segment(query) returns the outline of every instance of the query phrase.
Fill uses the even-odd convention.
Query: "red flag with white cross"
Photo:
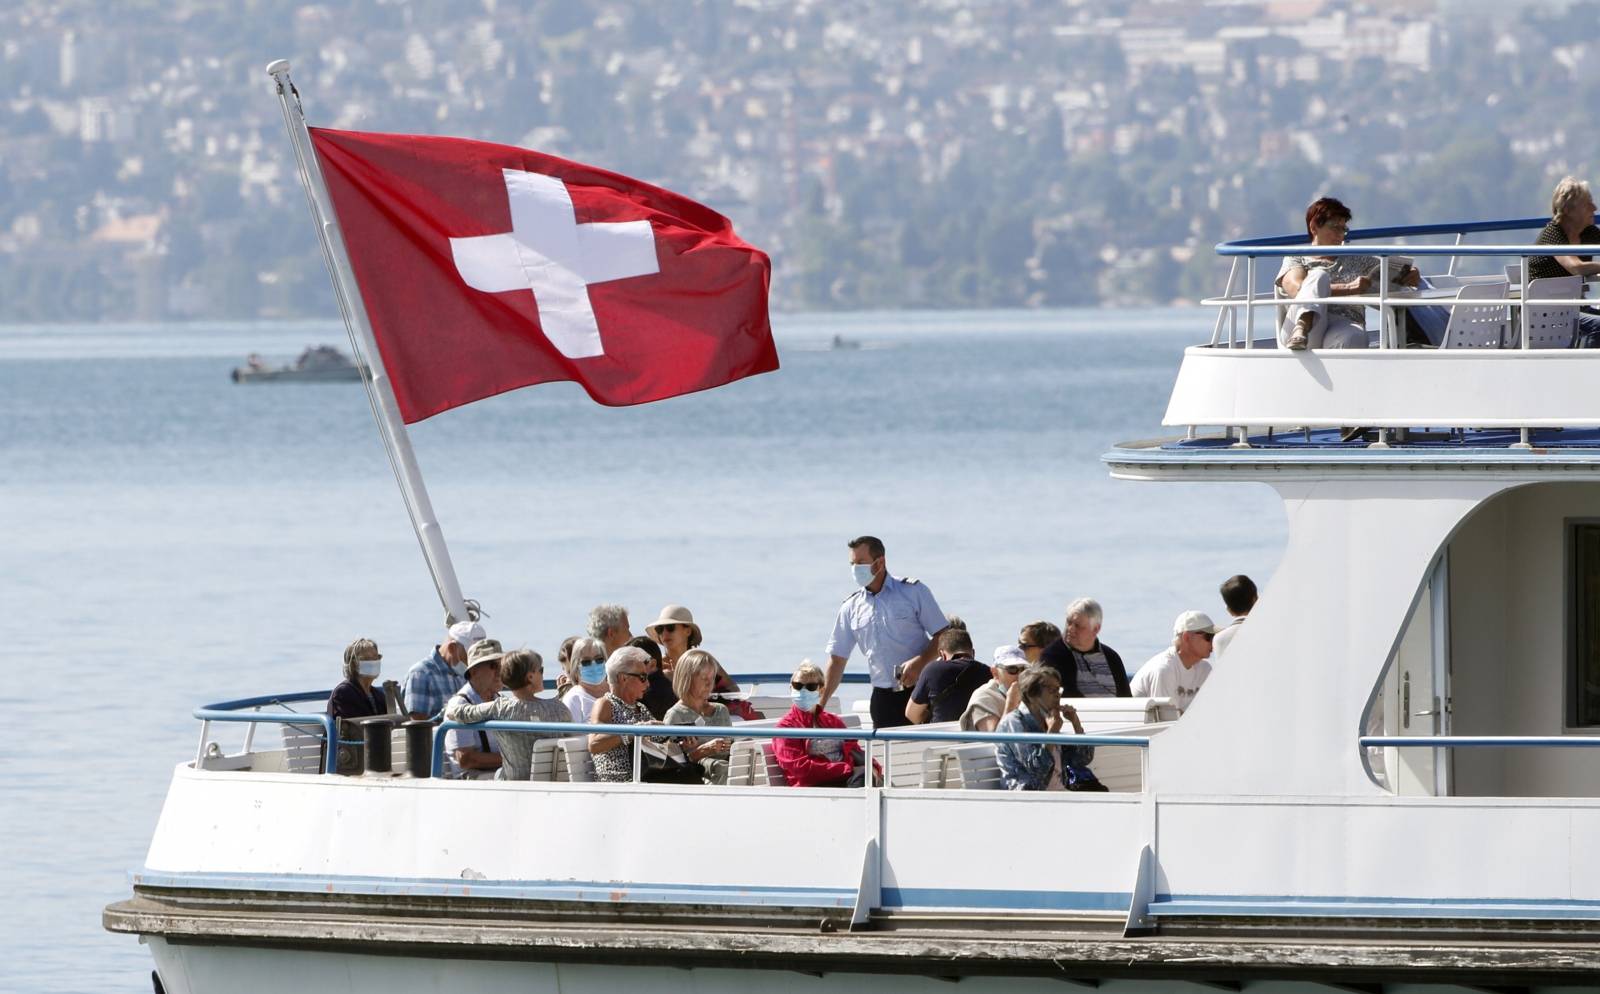
[[[685,197],[611,172],[515,147],[454,138],[363,133],[313,128],[310,132],[379,350],[405,422],[415,423],[442,411],[519,387],[559,380],[577,381],[598,403],[635,405],[704,389],[779,367],[767,310],[770,264],[765,254],[737,238],[727,218]]]

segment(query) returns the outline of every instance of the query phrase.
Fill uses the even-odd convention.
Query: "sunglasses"
[[[808,682],[792,681],[791,684],[792,689],[796,690],[819,691],[824,685],[820,682]]]
[[[590,665],[599,663],[603,664],[606,660],[605,657],[595,657],[579,660],[580,665]]]
[[[1017,647],[1025,651],[1031,649],[1042,648],[1042,646],[1036,644],[1018,641]]]
[[[648,674],[640,672],[629,671],[622,674],[623,675],[633,677],[645,683],[649,682]]]
[[[1208,642],[1213,642],[1215,637],[1213,633],[1199,632],[1195,632],[1191,634],[1195,634],[1198,635]]]
[[[676,631],[679,626],[676,624],[662,624],[655,626],[655,629],[658,634],[670,634]]]
[[[1027,667],[1023,665],[1005,665],[1001,667],[1003,672],[1012,675],[1016,675],[1025,671]]]

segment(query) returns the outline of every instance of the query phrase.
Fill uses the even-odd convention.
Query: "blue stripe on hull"
[[[1295,896],[1159,895],[1148,907],[1150,917],[1370,917],[1474,919],[1600,919],[1600,901],[1508,898],[1444,898]]]
[[[143,870],[129,874],[134,885],[169,888],[190,888],[428,897],[473,897],[520,900],[620,903],[667,903],[834,908],[853,908],[856,891],[832,888],[776,887],[574,881],[506,881],[285,874],[211,873],[166,873]]]
[[[1046,911],[1097,912],[1110,911],[1125,915],[1132,899],[1129,892],[1025,891],[998,889],[905,888],[884,886],[882,890],[881,907],[908,910],[931,909],[978,909],[990,911]]]

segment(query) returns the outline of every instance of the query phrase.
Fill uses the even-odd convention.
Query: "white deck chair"
[[[778,762],[771,741],[762,741],[761,748],[768,786],[788,786],[789,784],[781,766]]]
[[[788,697],[765,696],[752,696],[747,699],[748,703],[766,719],[773,720],[780,718],[788,712],[792,705],[792,701]]]
[[[555,780],[558,754],[562,751],[559,740],[554,738],[539,738],[534,744],[530,761],[530,781],[549,782]]]
[[[921,787],[928,786],[927,756],[930,751],[948,744],[937,742],[901,741],[889,743],[888,784],[893,787]],[[954,731],[958,729],[958,722],[945,722],[916,726],[919,730],[940,731]]]
[[[1529,349],[1564,349],[1573,347],[1576,339],[1579,312],[1577,306],[1549,305],[1527,305]],[[1531,280],[1525,289],[1523,296],[1526,300],[1553,299],[1579,299],[1582,292],[1582,276],[1566,276]],[[1520,347],[1520,328],[1515,320],[1510,327],[1506,347]]]
[[[760,758],[761,754],[757,740],[740,739],[734,741],[730,749],[727,786],[757,786],[766,784],[764,761]]]
[[[957,758],[954,751],[956,746],[950,743],[930,743],[931,748],[923,753],[923,774],[922,787],[930,789],[945,789],[958,788],[960,784]]]
[[[1510,325],[1509,309],[1502,303],[1488,303],[1505,300],[1507,290],[1507,283],[1497,280],[1491,283],[1475,283],[1462,286],[1458,291],[1440,347],[1444,349],[1483,348],[1500,348]]]
[[[956,747],[953,751],[959,771],[961,789],[1003,789],[1001,773],[995,754],[994,746],[988,743]]]
[[[1096,777],[1109,791],[1139,793],[1142,788],[1142,749],[1135,747],[1100,746],[1095,748],[1095,756],[1089,767]]]
[[[1519,285],[1522,281],[1522,267],[1520,263],[1505,264],[1504,270],[1507,281],[1509,285],[1514,286]]]
[[[588,735],[571,737],[554,740],[559,743],[565,762],[566,777],[569,782],[589,783],[595,781],[593,762],[588,747]]]
[[[288,773],[318,774],[323,771],[324,756],[323,747],[323,735],[318,727],[314,732],[311,727],[285,723],[280,726],[285,754],[285,768]]]

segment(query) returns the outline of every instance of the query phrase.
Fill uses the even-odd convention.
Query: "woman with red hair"
[[[1362,295],[1373,287],[1382,262],[1377,256],[1344,256],[1292,255],[1284,258],[1275,284],[1285,295],[1304,302],[1291,307],[1278,336],[1280,344],[1293,351],[1309,348],[1367,348],[1364,308],[1360,305],[1341,305],[1315,301],[1338,296]],[[1323,197],[1312,203],[1306,210],[1306,228],[1312,246],[1338,246],[1344,243],[1353,213],[1337,198]],[[1394,278],[1396,285],[1417,286],[1420,278],[1415,267],[1407,266]]]

